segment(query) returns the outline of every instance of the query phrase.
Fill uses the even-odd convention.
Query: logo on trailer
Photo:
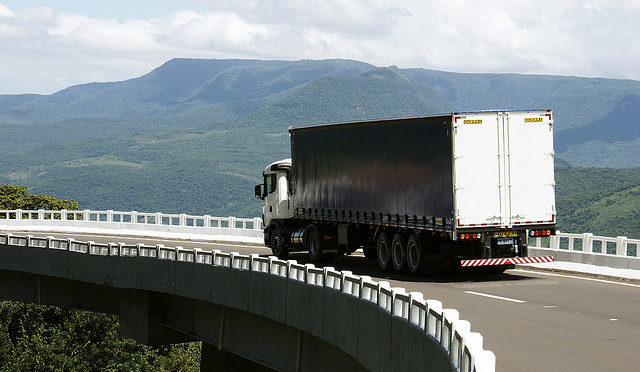
[[[472,119],[468,120],[464,120],[464,124],[482,124],[482,120],[480,119]]]
[[[526,123],[532,123],[539,122],[543,122],[543,119],[541,117],[537,117],[535,118],[525,118],[524,121]]]

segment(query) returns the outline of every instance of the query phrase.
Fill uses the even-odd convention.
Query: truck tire
[[[270,246],[272,250],[273,255],[281,259],[287,259],[289,255],[289,252],[288,248],[284,246],[282,237],[280,231],[277,226],[273,225],[270,230],[271,230],[270,239]]]
[[[393,267],[395,271],[400,273],[405,271],[407,267],[406,246],[405,239],[400,233],[396,233],[393,238],[391,244],[391,250]]]
[[[305,236],[305,244],[310,258],[313,262],[317,262],[321,261],[323,257],[323,253],[321,244],[320,235],[318,229],[315,225],[310,225],[307,229]]]
[[[393,267],[391,261],[391,247],[388,236],[383,231],[379,236],[377,240],[376,245],[377,259],[379,267],[384,270],[390,271]]]
[[[422,273],[425,265],[423,263],[423,252],[421,242],[418,234],[412,233],[407,241],[406,251],[407,253],[407,266],[410,272],[415,275]]]

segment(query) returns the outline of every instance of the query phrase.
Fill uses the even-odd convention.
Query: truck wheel
[[[418,274],[422,272],[424,267],[422,263],[423,259],[423,253],[420,239],[417,234],[413,233],[410,236],[407,242],[407,264],[409,271],[413,274]]]
[[[321,260],[323,255],[322,250],[319,231],[315,225],[310,225],[307,229],[306,235],[306,239],[305,241],[307,250],[310,258],[313,262],[317,262]]]
[[[380,268],[384,270],[391,270],[393,266],[391,262],[391,252],[389,240],[387,235],[384,232],[379,235],[376,244],[377,259]]]
[[[273,255],[274,255],[280,259],[287,259],[289,255],[289,249],[283,245],[282,237],[279,230],[275,225],[270,229],[272,230],[270,238],[270,244],[272,251]]]
[[[396,272],[404,272],[407,266],[406,251],[406,246],[404,238],[400,233],[396,233],[392,239],[391,248],[393,268],[394,268]]]

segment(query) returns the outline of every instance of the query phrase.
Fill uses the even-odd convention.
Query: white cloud
[[[15,14],[6,6],[5,5],[0,3],[0,18],[15,18]]]
[[[465,72],[510,72],[556,74],[640,79],[640,43],[637,38],[637,21],[640,17],[640,3],[635,0],[604,1],[595,0],[585,3],[578,1],[527,0],[515,2],[492,0],[477,2],[458,0],[306,0],[201,0],[207,4],[207,12],[181,11],[159,18],[143,18],[112,19],[57,12],[44,6],[16,11],[0,3],[0,53],[4,56],[0,68],[0,93],[31,92],[50,92],[81,82],[119,80],[138,76],[173,57],[295,59],[349,58],[384,66],[393,64],[403,67],[418,67]]]

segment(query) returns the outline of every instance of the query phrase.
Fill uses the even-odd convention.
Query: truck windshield
[[[269,194],[275,191],[277,182],[276,181],[276,177],[275,173],[270,175],[266,175],[264,176],[265,182],[265,190],[266,194]]]

